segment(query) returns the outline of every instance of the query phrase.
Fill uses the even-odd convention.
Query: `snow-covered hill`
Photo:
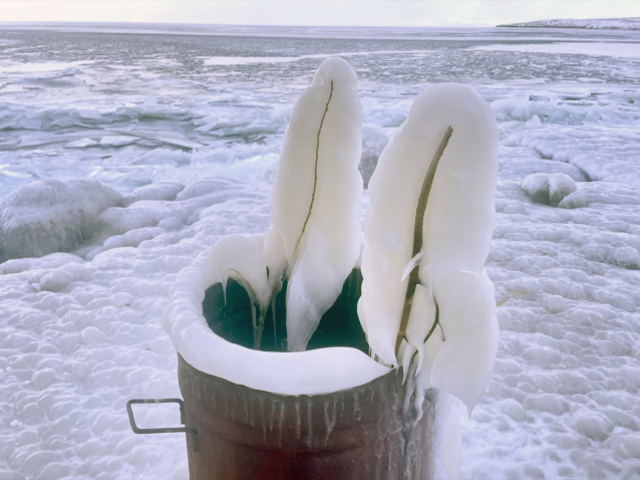
[[[631,18],[590,19],[552,19],[510,24],[498,25],[498,27],[519,27],[542,28],[572,28],[595,29],[639,30],[640,30],[640,17],[633,17]]]

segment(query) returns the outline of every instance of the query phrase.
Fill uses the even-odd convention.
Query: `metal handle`
[[[139,428],[136,424],[131,404],[150,404],[173,403],[178,403],[180,408],[180,423],[185,426],[184,413],[184,404],[182,400],[177,398],[170,398],[168,399],[133,399],[128,401],[126,405],[130,426],[134,433],[139,434],[184,433],[193,435],[193,447],[194,451],[198,451],[198,438],[197,429],[186,427],[153,428],[147,429]]]

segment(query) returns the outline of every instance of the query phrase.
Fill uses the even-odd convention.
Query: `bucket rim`
[[[361,351],[352,347],[329,347],[299,352],[270,352],[254,350],[225,340],[210,329],[203,314],[202,303],[206,289],[217,282],[211,277],[211,268],[208,261],[214,246],[204,251],[187,267],[180,272],[171,288],[170,301],[165,310],[162,319],[162,326],[169,335],[176,350],[190,366],[202,372],[228,381],[254,389],[282,395],[321,395],[349,389],[366,384],[390,372],[390,368],[378,363]]]

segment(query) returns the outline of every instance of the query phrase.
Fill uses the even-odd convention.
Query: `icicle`
[[[402,354],[403,381],[405,384],[409,371],[409,367],[414,355],[417,352],[414,346],[410,344],[404,343],[405,346],[404,351]]]
[[[258,318],[258,323],[257,327],[254,331],[255,338],[254,339],[254,349],[260,349],[264,328],[266,314],[260,308]],[[258,307],[256,304],[256,310]]]
[[[253,304],[251,305],[252,319],[252,324],[255,331],[257,329],[256,310],[257,309],[255,305]]]
[[[222,289],[223,293],[223,299],[224,305],[226,308],[227,302],[227,294],[226,296],[227,290],[227,281],[228,277],[226,277],[221,280]]]
[[[419,265],[424,255],[424,251],[421,251],[413,257],[405,267],[402,272],[402,276],[400,280],[403,281],[408,277],[413,270],[415,268]]]
[[[276,309],[276,296],[272,296],[271,301],[271,309],[273,326],[274,342],[275,348],[277,349],[277,330]]]

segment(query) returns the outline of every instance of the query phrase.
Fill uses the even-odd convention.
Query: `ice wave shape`
[[[39,257],[56,252],[70,252],[94,235],[98,226],[98,217],[101,212],[122,202],[122,197],[119,193],[95,180],[85,179],[73,179],[64,181],[50,179],[29,184],[18,189],[0,200],[0,263],[12,259],[31,257]]]
[[[258,277],[254,277],[243,266],[258,273],[259,260],[254,256],[261,253],[260,249],[254,249],[248,242],[261,243],[261,236],[244,237],[236,235],[225,237],[227,242],[242,242],[247,254],[246,261],[239,258],[221,258],[221,253],[226,250],[234,255],[241,247],[228,248],[221,240],[214,246],[201,253],[191,265],[180,272],[170,291],[170,302],[164,313],[162,321],[163,328],[170,336],[175,348],[190,365],[203,372],[253,389],[287,395],[312,395],[329,393],[363,385],[389,372],[388,368],[381,365],[357,349],[342,347],[327,348],[301,352],[267,352],[249,349],[227,341],[215,334],[209,327],[203,315],[202,304],[204,293],[209,286],[225,279],[229,265],[241,269],[245,280],[250,278],[258,299],[263,298],[256,287],[265,286]]]
[[[356,90],[357,79],[353,68],[341,58],[331,57],[323,61],[313,77],[312,85],[303,91],[293,108],[290,122],[285,134],[280,162],[275,178],[271,204],[273,222],[265,241],[265,258],[275,296],[284,279],[288,279],[286,324],[289,351],[300,351],[305,349],[322,316],[336,300],[348,275],[358,259],[360,226],[358,215],[359,202],[362,194],[362,180],[358,168],[361,152],[362,109]]]
[[[432,86],[416,98],[408,116],[381,155],[369,185],[370,207],[364,221],[365,246],[362,258],[363,287],[358,306],[358,313],[373,354],[386,365],[397,365],[399,354],[406,368],[416,352],[423,386],[442,389],[460,398],[470,411],[484,391],[495,361],[498,336],[493,286],[484,270],[495,221],[494,197],[496,188],[498,131],[494,116],[490,108],[474,89],[460,84],[449,83]],[[420,231],[417,210],[429,169],[432,178]],[[408,294],[413,269],[418,268],[417,285],[411,299]],[[410,310],[405,332],[399,335],[405,302]],[[414,242],[421,234],[421,243],[416,256]],[[433,164],[439,149],[442,154],[436,168]]]

